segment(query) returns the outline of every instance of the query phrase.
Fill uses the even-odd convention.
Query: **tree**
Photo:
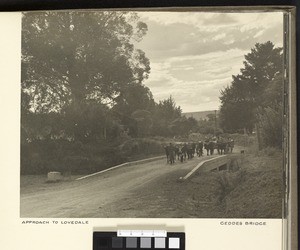
[[[221,95],[220,100],[221,100],[220,119],[220,124],[223,129],[227,132],[234,132],[240,130],[245,130],[249,132],[253,131],[255,120],[255,102],[249,98],[244,96],[243,92],[240,87],[238,91],[233,87],[228,87],[221,91]]]
[[[25,137],[22,141],[26,141],[26,135],[29,136],[28,122],[31,113],[40,114],[57,113],[64,122],[60,129],[66,130],[66,136],[80,140],[86,140],[90,138],[100,138],[98,133],[96,137],[91,136],[102,129],[105,137],[112,131],[106,130],[106,123],[114,124],[115,134],[117,134],[119,119],[111,115],[109,109],[116,104],[119,96],[126,95],[133,88],[137,88],[136,95],[143,90],[142,81],[147,78],[150,71],[149,61],[144,52],[134,48],[133,42],[141,39],[147,30],[147,25],[139,21],[137,14],[122,12],[108,12],[104,11],[90,12],[72,11],[68,12],[46,12],[24,13],[22,20],[22,77],[21,81],[22,87],[22,130]],[[52,116],[45,115],[43,124],[51,123]],[[88,124],[91,120],[91,114],[99,118],[101,122],[94,119],[95,125]],[[33,138],[37,137],[30,133]]]
[[[172,124],[173,121],[181,117],[182,110],[181,110],[180,106],[177,107],[174,99],[173,99],[171,95],[170,97],[166,99],[161,101],[160,100],[158,104],[156,104],[155,109],[153,116],[154,117],[153,122],[153,127],[152,129],[154,134],[165,136],[174,135],[175,131],[174,127]]]
[[[221,103],[220,112],[220,123],[223,129],[228,132],[233,132],[242,129],[246,130],[248,132],[252,132],[253,129],[258,120],[258,116],[260,108],[266,99],[266,90],[272,85],[276,78],[282,75],[283,58],[282,57],[282,48],[275,48],[274,44],[270,42],[268,42],[261,44],[257,43],[250,53],[245,55],[244,68],[241,69],[241,73],[233,77],[231,85],[222,90],[220,98]]]
[[[138,130],[138,136],[144,136],[149,135],[153,122],[152,121],[152,115],[149,111],[145,110],[135,110],[137,111],[133,112],[131,116],[134,118],[137,124]]]
[[[141,83],[148,75],[150,71],[149,61],[143,51],[134,49],[133,40],[140,40],[147,30],[146,24],[139,22],[136,14],[115,11],[111,12],[101,11],[89,12],[72,11],[68,12],[38,12],[24,13],[22,21],[22,91],[30,95],[29,106],[36,112],[60,111],[66,105],[91,99],[96,100],[100,103],[113,104],[114,101],[127,86],[133,83]]]
[[[246,82],[246,86],[248,93],[249,97],[254,98],[257,102],[261,101],[264,97],[261,92],[270,84],[271,84],[275,77],[282,73],[283,66],[282,47],[275,48],[275,45],[269,41],[265,43],[258,43],[254,45],[256,46],[250,50],[252,51],[245,56],[244,67],[245,68],[241,69],[242,76]]]
[[[169,127],[172,132],[173,135],[182,135],[189,136],[187,135],[191,132],[197,132],[199,127],[198,128],[198,123],[196,119],[192,117],[187,118],[184,116],[180,116],[182,117],[177,118],[170,123]]]
[[[157,116],[163,118],[168,121],[171,121],[177,118],[181,117],[182,110],[181,109],[179,105],[177,108],[175,101],[171,95],[170,97],[164,100],[160,101],[159,102],[156,109],[157,111]]]
[[[264,91],[264,97],[265,97],[262,101],[261,105],[257,109],[257,125],[259,132],[261,136],[260,147],[270,146],[280,148],[282,148],[282,144],[283,140],[282,136],[283,134],[283,75],[278,75],[272,82]]]
[[[82,142],[86,143],[91,142],[97,142],[113,138],[117,138],[119,133],[121,129],[117,120],[112,115],[109,109],[106,105],[97,103],[96,101],[91,100],[88,102],[81,103],[74,105],[72,105],[66,108],[64,117],[63,118],[66,134],[73,140]]]
[[[113,111],[120,113],[127,116],[131,115],[134,111],[139,110],[147,110],[151,112],[153,112],[155,107],[155,103],[153,97],[153,96],[149,88],[143,85],[134,83],[136,84],[127,85],[117,98],[115,98],[115,103],[116,103],[113,108]]]

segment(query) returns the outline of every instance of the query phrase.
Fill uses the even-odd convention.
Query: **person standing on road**
[[[164,147],[167,160],[167,163],[169,163],[169,146],[165,145]]]
[[[184,157],[184,160],[186,160],[187,154],[187,149],[188,151],[187,145],[185,142],[182,148],[182,153]]]
[[[170,143],[169,148],[169,154],[170,164],[174,164],[175,162],[175,147],[171,144],[173,143]]]

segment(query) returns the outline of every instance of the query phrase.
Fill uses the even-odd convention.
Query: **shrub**
[[[163,154],[164,150],[160,143],[155,140],[138,138],[139,139],[129,139],[122,143],[117,141],[101,143],[90,143],[86,144],[79,142],[74,142],[63,140],[43,140],[22,144],[21,151],[21,174],[45,174],[50,171],[58,171],[68,175],[71,173],[74,174],[84,174],[99,171],[121,163],[139,158],[144,158],[151,155]]]
[[[235,188],[245,180],[246,172],[247,171],[243,169],[235,172],[220,172],[220,173],[217,177],[217,185],[216,189],[215,194],[217,198],[217,202],[220,204],[225,200],[227,195],[231,193]]]
[[[281,152],[278,148],[270,147],[265,147],[267,148],[263,148],[259,153],[260,156],[274,156],[279,153],[281,153]]]

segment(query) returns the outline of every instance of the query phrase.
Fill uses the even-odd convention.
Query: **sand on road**
[[[167,164],[165,159],[132,166],[121,167],[83,180],[59,183],[47,184],[46,188],[34,190],[34,187],[26,188],[21,186],[20,217],[51,218],[74,218],[133,217],[181,217],[185,216],[175,207],[171,204],[177,205],[176,194],[181,188],[182,183],[178,182],[179,177],[184,176],[201,161],[217,156],[212,156],[196,157],[183,163],[177,161],[174,165]]]

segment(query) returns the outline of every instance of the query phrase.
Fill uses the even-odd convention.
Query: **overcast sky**
[[[174,12],[142,12],[138,14],[148,26],[148,33],[136,46],[144,51],[150,60],[151,70],[149,78],[143,83],[150,88],[156,102],[172,95],[179,106],[186,112],[214,110],[219,108],[219,102],[220,90],[231,83],[232,75],[238,74],[243,65],[244,55],[250,52],[251,48],[258,42],[272,41],[277,46],[282,46],[282,39],[283,13],[277,13],[222,13],[188,12],[184,13]]]

